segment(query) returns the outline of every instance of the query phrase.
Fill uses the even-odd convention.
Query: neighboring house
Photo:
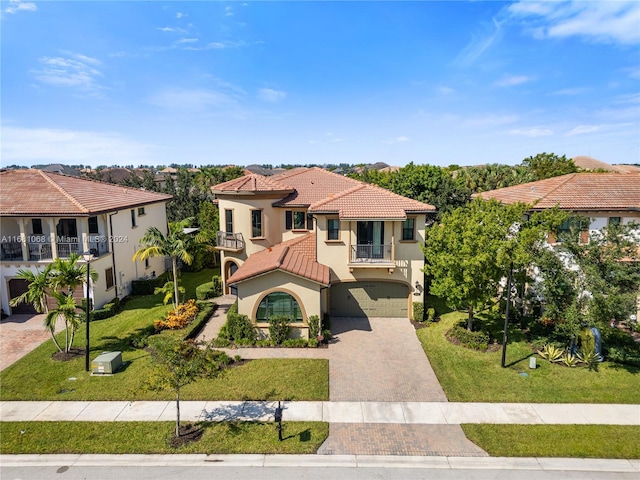
[[[261,329],[267,329],[269,316],[284,315],[293,318],[292,327],[302,336],[308,336],[308,319],[310,315],[353,316],[408,317],[412,315],[412,302],[423,302],[424,288],[424,257],[421,248],[424,238],[427,215],[435,212],[435,207],[397,195],[387,190],[317,168],[296,168],[274,176],[248,175],[211,187],[218,200],[221,228],[217,240],[217,249],[221,251],[221,262],[225,292],[237,294],[239,313],[247,315]]]
[[[575,173],[481,193],[474,195],[486,199],[494,199],[507,204],[522,202],[532,204],[532,210],[537,211],[557,207],[564,211],[571,212],[589,219],[589,228],[580,234],[580,241],[588,243],[590,234],[611,224],[624,224],[635,223],[640,225],[640,173]],[[550,233],[548,239],[552,245],[557,240]],[[640,318],[640,296],[639,294],[637,314]],[[570,222],[566,222],[566,228],[570,228]]]
[[[56,258],[68,258],[70,254],[91,251],[95,256],[90,266],[100,275],[98,281],[91,285],[91,295],[97,309],[115,297],[122,298],[131,292],[131,280],[162,273],[164,269],[162,258],[154,258],[145,263],[133,262],[132,258],[147,228],[154,226],[166,232],[166,203],[172,196],[35,170],[11,170],[0,173],[2,193],[0,200],[1,254],[0,259],[0,281],[2,310],[7,313],[33,313],[33,307],[25,303],[11,309],[9,300],[23,293],[27,287],[26,282],[17,278],[17,270],[26,269],[37,271]],[[86,293],[86,286],[76,292],[81,299]]]
[[[486,199],[492,198],[507,204],[521,202],[531,204],[534,212],[555,207],[590,219],[589,231],[598,230],[612,223],[624,224],[632,222],[640,223],[640,173],[574,173],[561,176],[480,193],[474,195]],[[585,242],[588,236],[582,235]]]
[[[70,167],[66,165],[58,164],[52,164],[39,169],[45,172],[55,173],[77,177],[81,176],[82,172],[75,168]]]
[[[636,165],[626,165],[622,164],[618,165],[612,165],[602,161],[586,156],[578,156],[571,159],[580,170],[590,170],[607,171],[621,173],[640,173],[640,166]]]

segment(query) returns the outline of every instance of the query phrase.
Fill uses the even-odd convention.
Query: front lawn
[[[640,390],[640,369],[608,362],[599,365],[598,371],[591,371],[583,367],[570,368],[548,363],[536,355],[538,368],[529,370],[529,358],[533,353],[531,346],[517,336],[515,328],[511,336],[514,340],[508,343],[506,369],[500,366],[501,350],[486,352],[475,351],[450,343],[445,337],[446,331],[466,317],[466,313],[450,312],[442,315],[440,321],[416,332],[442,387],[450,401],[467,402],[521,402],[544,403],[637,403]]]
[[[472,441],[493,456],[500,457],[561,457],[586,458],[640,459],[640,427],[621,425],[503,425],[467,424],[462,427],[468,439]]]
[[[153,324],[154,320],[162,318],[171,307],[162,305],[161,294],[136,297],[124,303],[122,311],[113,317],[91,323],[91,359],[105,351],[121,351],[125,367],[113,376],[90,376],[84,369],[85,363],[84,356],[65,362],[55,361],[50,357],[57,351],[51,339],[17,362],[0,372],[0,400],[148,400],[173,399],[171,393],[147,391],[142,387],[150,366],[149,353],[143,349],[134,348],[130,340]],[[328,362],[324,360],[304,360],[267,359],[251,361],[228,370],[222,378],[215,380],[201,380],[183,389],[183,400],[239,400],[243,399],[260,400],[272,399],[309,400],[328,400]],[[210,269],[195,273],[182,273],[187,298],[195,296],[195,286],[210,281],[215,270]],[[84,349],[84,325],[76,334],[74,346]]]
[[[203,431],[202,437],[199,441],[176,448],[170,447],[169,443],[175,428],[175,422],[1,422],[0,427],[0,451],[4,454],[165,454],[169,453],[192,454],[196,453],[215,454],[243,454],[254,453],[277,454],[314,454],[328,435],[328,424],[320,422],[283,422],[283,441],[279,443],[275,423],[249,422],[240,423],[234,422],[215,423],[205,422],[199,424]]]

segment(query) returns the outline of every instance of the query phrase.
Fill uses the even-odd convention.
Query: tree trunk
[[[175,431],[176,437],[180,437],[180,404],[179,406],[180,398],[180,392],[179,387],[176,391],[176,424]]]
[[[467,326],[467,330],[471,331],[473,327],[473,314],[474,310],[472,305],[469,305],[468,308],[468,315]]]
[[[69,353],[70,348],[69,339],[69,335],[68,322],[65,317],[65,353]]]
[[[176,257],[172,257],[173,278],[174,286],[174,309],[175,307],[176,309],[179,304],[179,291],[178,287],[177,268],[177,261]]]

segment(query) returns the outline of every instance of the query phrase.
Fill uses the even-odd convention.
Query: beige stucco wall
[[[391,274],[387,267],[382,268],[362,267],[349,268],[350,250],[350,245],[355,245],[357,240],[357,221],[340,221],[340,241],[327,241],[327,219],[332,216],[317,215],[317,241],[318,261],[330,267],[331,271],[331,282],[345,282],[367,280],[396,281],[408,284],[411,292],[420,294],[412,296],[411,302],[419,302],[423,300],[423,278],[424,256],[420,246],[424,244],[425,215],[417,215],[415,225],[416,241],[410,242],[404,242],[399,240],[402,236],[402,222],[386,221],[384,225],[384,244],[395,244],[395,265]],[[421,289],[415,290],[416,281],[420,285]]]
[[[275,271],[238,284],[238,313],[246,315],[255,323],[255,317],[260,301],[268,294],[275,291],[289,293],[297,300],[302,311],[303,323],[292,323],[297,335],[308,338],[307,321],[309,316],[316,315],[322,318],[321,285],[314,282],[279,271]],[[268,325],[258,324],[259,327],[267,328]]]

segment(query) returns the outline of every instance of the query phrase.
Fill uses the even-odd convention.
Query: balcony
[[[80,255],[82,252],[81,244],[76,240],[75,242],[71,241],[65,242],[58,242],[57,244],[58,258],[69,258],[73,253]]]
[[[109,245],[107,241],[106,236],[102,235],[92,234],[89,237],[89,250],[95,257],[99,257],[109,252]]]
[[[5,242],[1,244],[1,259],[8,261],[19,261],[23,260],[22,244],[19,242]]]
[[[378,245],[368,244],[358,244],[356,245],[351,245],[351,249],[349,263],[349,268],[393,268],[395,265],[393,244],[387,244]]]
[[[27,244],[29,253],[29,261],[51,260],[53,258],[51,244],[48,242],[41,242],[33,243],[31,242]]]
[[[217,233],[217,242],[216,249],[224,251],[236,252],[240,252],[244,250],[245,246],[245,242],[241,233],[230,233],[219,231]]]

